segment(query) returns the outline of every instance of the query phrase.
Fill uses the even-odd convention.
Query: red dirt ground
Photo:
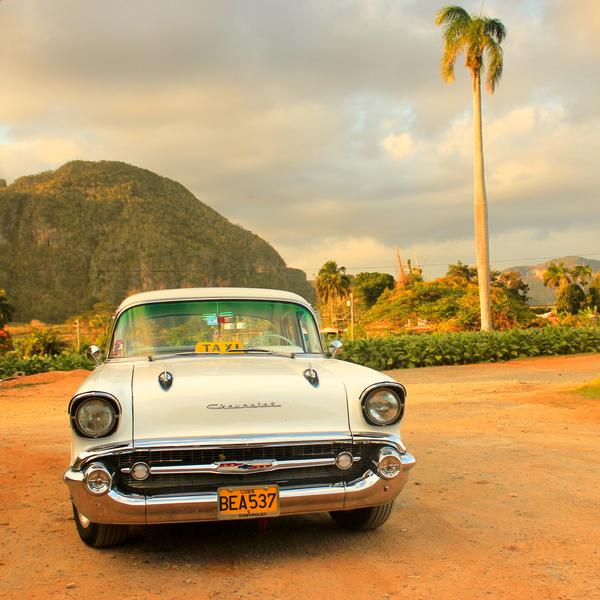
[[[69,431],[66,404],[86,372],[46,373],[0,384],[0,595],[5,598],[166,598],[344,599],[353,598],[387,599],[556,598],[600,598],[600,403],[567,391],[600,373],[600,354],[454,367],[442,367],[392,372],[410,391],[402,437],[419,461],[387,524],[381,530],[359,534],[338,530],[326,514],[272,519],[265,534],[254,521],[136,528],[127,546],[93,551],[78,540],[61,474],[69,461]]]

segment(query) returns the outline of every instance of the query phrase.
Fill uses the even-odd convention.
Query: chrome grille
[[[359,477],[370,467],[372,458],[376,455],[377,450],[372,444],[328,443],[315,444],[244,447],[142,450],[113,455],[104,459],[114,472],[116,485],[124,491],[151,495],[213,491],[222,486],[277,484],[282,486],[289,485],[318,485],[351,481]],[[150,467],[206,464],[225,461],[240,462],[258,460],[275,460],[279,461],[321,458],[333,458],[343,451],[349,451],[356,457],[360,456],[361,460],[344,472],[336,466],[302,467],[290,469],[242,474],[175,474],[169,473],[152,475],[143,481],[137,481],[128,473],[122,473],[121,468],[130,469],[137,462],[146,462]]]

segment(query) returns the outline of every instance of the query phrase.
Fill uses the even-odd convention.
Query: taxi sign
[[[241,350],[243,347],[241,342],[237,341],[226,342],[222,341],[209,341],[205,342],[201,341],[195,345],[195,352],[204,353],[226,353],[232,350]]]

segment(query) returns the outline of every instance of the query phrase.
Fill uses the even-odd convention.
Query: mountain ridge
[[[303,271],[287,267],[283,259],[270,244],[252,232],[234,224],[197,198],[180,183],[139,167],[116,161],[72,161],[54,170],[18,178],[11,184],[0,188],[0,288],[5,288],[15,309],[15,320],[37,319],[56,322],[88,309],[96,302],[118,303],[129,293],[161,288],[219,286],[272,287],[295,291],[313,301],[314,293]]]

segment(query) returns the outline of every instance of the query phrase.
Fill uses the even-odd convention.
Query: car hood
[[[202,437],[225,437],[239,435],[280,435],[299,433],[350,433],[346,390],[341,378],[325,366],[323,359],[289,358],[270,356],[231,356],[179,357],[135,364],[133,375],[133,438],[135,444],[151,440]],[[311,384],[303,374],[310,366],[316,370],[319,378],[318,385]],[[172,385],[167,389],[162,389],[158,376],[166,372],[172,376]]]

